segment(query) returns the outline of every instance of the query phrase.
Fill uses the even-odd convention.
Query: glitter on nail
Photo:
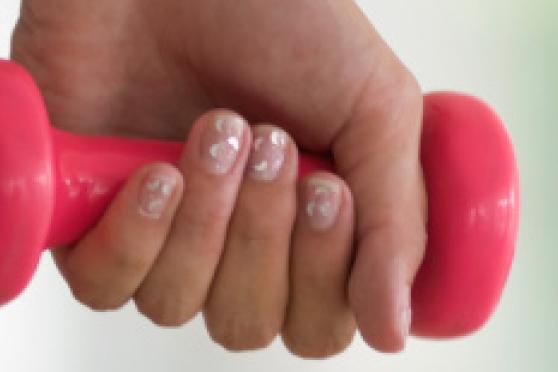
[[[284,133],[280,131],[272,131],[270,136],[272,144],[276,146],[284,146],[286,143],[286,137]]]
[[[159,219],[162,215],[176,185],[176,180],[160,175],[155,175],[146,180],[139,195],[139,201],[138,210],[141,215],[151,219]]]
[[[161,210],[164,204],[164,201],[159,199],[155,199],[157,200],[153,200],[148,203],[147,210],[148,213],[155,213]]]
[[[272,181],[276,179],[285,161],[285,146],[287,135],[282,131],[267,127],[261,130],[257,129],[254,134],[254,138],[249,161],[249,174],[259,181]]]
[[[230,137],[227,139],[227,143],[236,151],[238,151],[240,147],[240,143],[238,138],[236,137]]]
[[[163,184],[161,188],[161,193],[165,196],[169,196],[172,192],[173,186],[172,186],[169,184]]]
[[[224,129],[223,126],[225,122],[225,119],[222,117],[220,117],[216,119],[215,126],[218,132],[222,133]]]
[[[254,170],[258,172],[263,172],[267,170],[268,168],[268,162],[265,160],[264,160],[259,163],[255,165],[254,166]]]
[[[246,125],[243,119],[234,115],[224,114],[217,116],[214,120],[212,125],[206,127],[201,135],[200,142],[201,158],[202,162],[211,173],[222,175],[230,170],[233,166],[237,158],[243,143],[243,133]]]
[[[332,204],[329,202],[325,202],[324,204],[320,205],[319,210],[322,216],[327,217],[329,217],[332,213]]]
[[[306,211],[310,219],[310,225],[319,230],[323,230],[331,227],[334,223],[339,210],[340,196],[340,187],[338,184],[326,180],[313,178],[309,181],[308,188]]]
[[[327,194],[329,190],[324,186],[319,185],[317,186],[316,187],[315,194],[318,195],[320,195]]]
[[[221,147],[221,144],[213,144],[210,148],[210,150],[209,151],[211,156],[215,159],[217,159],[219,151]]]
[[[146,188],[150,191],[155,191],[158,189],[159,189],[161,183],[160,180],[156,179],[153,180],[147,183]]]
[[[227,122],[228,126],[231,131],[236,134],[240,134],[241,133],[245,123],[243,119],[239,117],[233,117],[235,118],[230,118]]]
[[[309,202],[307,206],[307,213],[310,217],[314,216],[315,212],[316,204],[315,202]]]

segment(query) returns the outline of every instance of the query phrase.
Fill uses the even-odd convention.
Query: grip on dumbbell
[[[426,254],[413,287],[412,296],[413,319],[412,330],[414,335],[440,338],[466,335],[480,328],[489,318],[500,299],[514,255],[519,214],[518,174],[513,147],[505,128],[494,112],[485,104],[473,97],[451,93],[436,93],[425,96],[421,157],[428,196],[428,237]],[[96,223],[116,193],[128,177],[143,164],[155,161],[177,162],[184,146],[180,143],[135,139],[79,136],[51,128],[41,94],[29,74],[20,65],[0,60],[0,219],[0,305],[13,299],[28,285],[44,249],[74,242]],[[301,154],[300,176],[315,170],[332,169],[329,159]]]

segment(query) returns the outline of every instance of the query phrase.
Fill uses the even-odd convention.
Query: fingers
[[[284,325],[289,299],[289,279],[293,291],[284,338],[291,351],[306,357],[324,357],[339,352],[349,344],[355,331],[354,321],[347,306],[345,290],[352,243],[352,204],[346,186],[333,175],[322,174],[307,181],[299,197],[308,199],[302,207],[294,242],[297,264],[289,276],[291,235],[296,215],[298,156],[296,146],[283,130],[269,125],[255,127],[251,156],[242,148],[250,143],[250,135],[236,129],[221,121],[230,113],[214,112],[201,118],[192,132],[180,168],[187,176],[184,182],[180,171],[168,165],[156,164],[147,167],[131,178],[108,210],[103,220],[75,249],[58,251],[58,261],[79,299],[94,309],[113,309],[122,305],[133,295],[139,310],[159,325],[182,325],[197,312],[206,299],[205,318],[209,332],[215,341],[232,350],[264,348],[280,333]],[[204,129],[225,133],[224,142],[233,148],[211,150],[213,145],[222,141],[206,140]],[[323,201],[323,190],[330,190],[334,199]],[[210,159],[198,155],[205,144]],[[224,156],[226,163],[216,164],[214,157]],[[237,150],[232,135],[240,135]],[[327,221],[328,207],[335,218]],[[181,235],[181,228],[189,229],[189,235]],[[309,212],[317,218],[303,217]],[[226,120],[241,120],[234,115]],[[316,249],[323,250],[316,258]],[[209,283],[213,280],[209,298]]]
[[[136,294],[135,301],[139,311],[161,326],[178,326],[192,318],[202,307],[219,261],[224,245],[228,223],[234,207],[250,148],[251,136],[246,121],[236,114],[223,110],[217,110],[202,116],[195,124],[189,136],[184,154],[179,167],[185,176],[184,191],[181,205],[175,216],[174,223],[162,252]]]
[[[423,188],[419,163],[419,149],[422,97],[417,82],[377,32],[353,1],[273,1],[273,16],[269,17],[269,2],[250,0],[250,13],[230,2],[216,12],[189,13],[196,17],[215,16],[223,27],[204,33],[206,42],[199,44],[198,56],[192,64],[211,80],[220,81],[230,94],[222,94],[223,101],[241,108],[249,115],[283,122],[302,148],[318,152],[333,150],[337,170],[352,190],[356,205],[358,254],[350,281],[349,296],[363,337],[371,345],[381,351],[398,351],[403,347],[410,323],[409,290],[424,252],[425,226],[422,208]],[[275,40],[277,34],[293,36],[268,48],[268,41]],[[251,29],[234,27],[250,19]],[[312,19],[312,27],[308,27],[308,19]],[[246,43],[255,37],[258,42]],[[293,53],[299,58],[293,63]],[[236,92],[253,92],[240,95]]]
[[[322,358],[336,354],[344,350],[351,342],[356,331],[356,324],[347,299],[347,286],[352,256],[354,214],[351,195],[345,183],[337,177],[329,174],[319,173],[307,178],[301,185],[299,195],[300,205],[295,230],[293,235],[290,274],[290,298],[287,316],[282,336],[286,345],[293,353],[306,358]]]
[[[225,250],[204,311],[205,320],[210,336],[218,343],[228,349],[236,351],[263,348],[273,341],[282,328],[288,296],[288,265],[291,230],[294,222],[296,211],[296,186],[298,157],[296,148],[285,132],[278,128],[267,125],[260,125],[253,130],[253,146],[245,178],[242,184],[233,216],[229,228]]]
[[[182,192],[183,183],[181,173],[172,166],[163,164],[153,164],[143,168],[130,178],[96,227],[74,248],[61,248],[53,251],[57,264],[69,283],[76,298],[83,303],[96,310],[106,310],[115,309],[126,303],[134,293],[153,264],[163,245],[175,211],[179,203]]]

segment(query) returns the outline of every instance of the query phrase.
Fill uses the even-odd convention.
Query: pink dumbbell
[[[437,93],[425,96],[425,111],[422,141],[422,160],[428,192],[428,242],[426,256],[413,288],[413,334],[428,337],[451,337],[464,335],[475,331],[487,321],[500,299],[514,254],[519,213],[518,175],[513,147],[503,125],[491,109],[475,98],[451,93]],[[128,176],[141,165],[154,161],[177,162],[183,145],[179,143],[145,140],[102,137],[82,137],[60,131],[50,126],[42,97],[33,80],[23,68],[11,62],[0,61],[0,225],[0,304],[10,301],[26,288],[35,270],[40,256],[45,248],[67,244],[77,240],[96,222]],[[302,155],[300,176],[315,170],[332,168],[327,159]]]

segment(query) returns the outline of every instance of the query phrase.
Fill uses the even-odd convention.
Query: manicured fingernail
[[[282,129],[271,127],[258,127],[254,132],[254,138],[250,157],[248,163],[248,172],[252,178],[262,181],[271,181],[276,178],[284,163],[285,159],[285,151],[288,141],[288,136]]]
[[[399,324],[402,337],[405,339],[409,336],[412,322],[412,311],[410,303],[410,296],[411,296],[409,287],[405,287],[400,293],[399,308]]]
[[[201,136],[200,148],[202,161],[210,172],[219,175],[227,173],[233,166],[238,156],[243,140],[243,133],[248,124],[240,117],[232,114],[220,114],[215,117],[211,123],[207,123]]]
[[[310,178],[307,183],[305,211],[309,219],[310,225],[317,230],[326,230],[332,227],[336,221],[340,205],[340,193],[341,189],[338,183],[319,178]]]
[[[160,219],[168,205],[177,183],[175,176],[161,173],[153,173],[145,179],[140,192],[139,199],[139,212],[144,216],[153,219]]]

